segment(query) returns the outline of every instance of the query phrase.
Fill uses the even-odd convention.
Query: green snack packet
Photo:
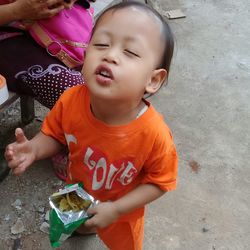
[[[83,190],[82,186],[79,182],[78,184],[72,184],[65,186],[65,188],[53,194],[49,197],[49,201],[51,208],[49,216],[50,232],[49,230],[50,241],[52,248],[58,247],[83,223],[90,217],[87,213],[87,209],[93,205],[97,204],[93,197]]]

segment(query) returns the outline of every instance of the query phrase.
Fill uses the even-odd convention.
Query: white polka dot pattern
[[[16,74],[15,78],[20,79],[28,85],[33,91],[36,99],[40,102],[45,106],[49,108],[53,107],[59,97],[66,89],[76,85],[83,84],[83,78],[80,72],[74,70],[68,69],[68,68],[58,64],[52,64],[47,67],[47,69],[43,69],[41,65],[34,65],[26,71],[22,71]]]

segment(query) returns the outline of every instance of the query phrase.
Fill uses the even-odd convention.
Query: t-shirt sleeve
[[[66,144],[66,142],[62,125],[63,123],[63,104],[64,106],[63,99],[63,94],[56,103],[52,109],[47,115],[44,120],[41,130],[45,135],[50,136],[57,140],[58,141],[63,144]]]
[[[178,158],[175,146],[170,132],[168,132],[164,135],[158,135],[155,142],[151,152],[147,160],[144,165],[144,177],[141,183],[149,183],[157,185],[161,189],[165,191],[170,191],[176,188],[177,171],[178,165]]]

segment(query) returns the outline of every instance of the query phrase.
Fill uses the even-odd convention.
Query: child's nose
[[[111,48],[107,50],[103,57],[103,60],[110,63],[116,64],[120,63],[119,62],[118,52],[117,49],[113,48]]]

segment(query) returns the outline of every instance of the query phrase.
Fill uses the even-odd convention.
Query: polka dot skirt
[[[73,70],[67,68],[61,65],[57,64],[50,64],[45,70],[42,66],[38,65],[34,65],[27,70],[28,71],[24,71],[18,72],[15,76],[15,78],[20,79],[30,87],[33,91],[36,99],[45,106],[51,109],[54,105],[60,96],[66,89],[76,85],[83,84],[83,78],[80,72]]]

